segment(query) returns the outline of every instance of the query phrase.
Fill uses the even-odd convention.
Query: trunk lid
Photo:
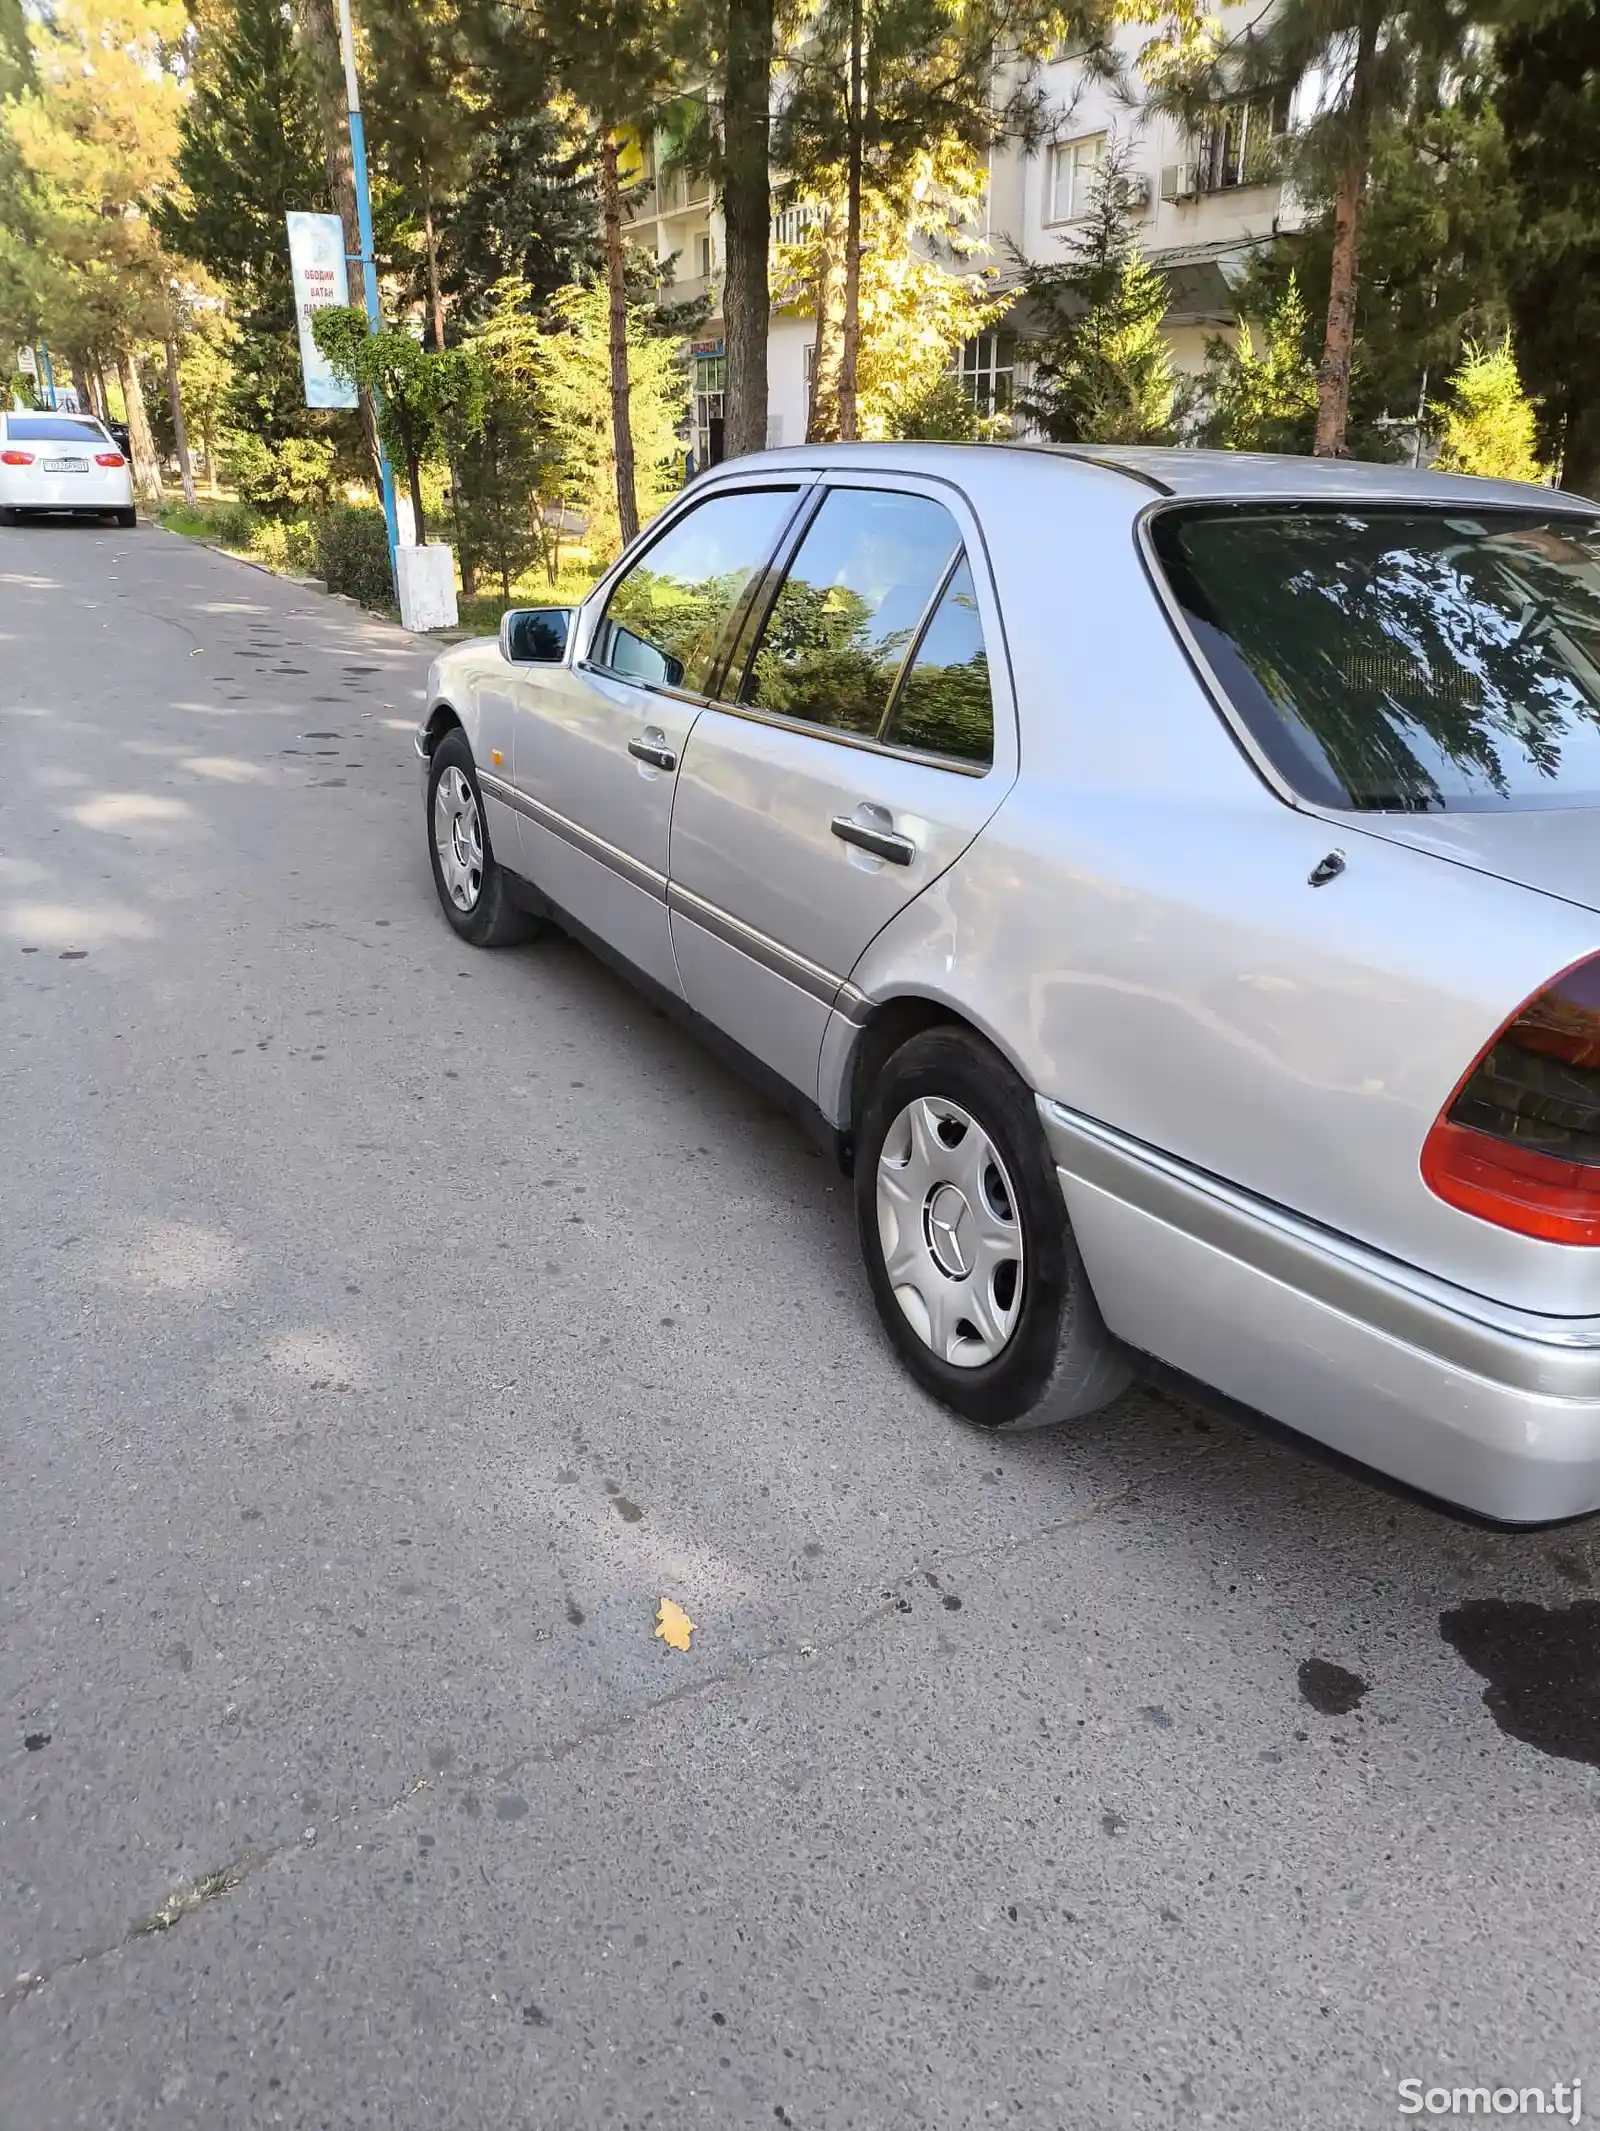
[[[1341,827],[1421,850],[1594,911],[1600,911],[1600,807],[1560,807],[1488,812],[1451,812],[1411,815],[1369,812],[1356,816],[1344,813],[1322,815]]]

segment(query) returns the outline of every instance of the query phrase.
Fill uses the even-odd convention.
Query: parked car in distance
[[[14,520],[27,513],[112,517],[127,528],[137,523],[128,455],[96,417],[58,412],[0,412],[0,520]]]
[[[852,1169],[860,1240],[880,1319],[914,1377],[970,1422],[1003,1429],[1072,1420],[1112,1400],[1148,1357],[1443,1499],[1509,1522],[1547,1521],[1600,1506],[1600,509],[1546,490],[1342,462],[1142,449],[885,445],[778,450],[724,465],[689,486],[576,610],[525,610],[432,666],[419,736],[429,853],[442,910],[463,940],[495,947],[553,921],[589,942],[786,1096]]]

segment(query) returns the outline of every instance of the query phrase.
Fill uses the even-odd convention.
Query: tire
[[[426,821],[430,861],[441,908],[456,934],[474,947],[500,948],[528,939],[539,930],[538,922],[517,907],[508,891],[507,877],[494,858],[471,752],[463,732],[456,727],[439,742],[432,754],[426,797]]]
[[[855,1157],[856,1209],[861,1246],[879,1315],[902,1360],[923,1388],[966,1419],[988,1429],[1025,1430],[1067,1421],[1108,1405],[1133,1378],[1133,1357],[1106,1329],[1092,1295],[1031,1093],[995,1050],[969,1030],[951,1027],[924,1031],[893,1052],[867,1093]]]
[[[115,521],[118,526],[125,529],[133,529],[137,523],[137,513],[135,508],[119,508],[114,513]]]

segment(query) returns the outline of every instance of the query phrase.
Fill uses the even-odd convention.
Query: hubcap
[[[453,765],[445,769],[436,785],[433,814],[434,838],[441,878],[453,904],[464,913],[472,911],[481,893],[483,870],[483,837],[478,807],[471,785],[459,768]]]
[[[933,1353],[954,1366],[976,1368],[996,1358],[1014,1332],[1023,1299],[1023,1240],[1015,1193],[995,1145],[968,1112],[939,1097],[920,1097],[904,1107],[892,1125],[879,1156],[876,1184],[879,1236],[890,1284],[907,1321]]]

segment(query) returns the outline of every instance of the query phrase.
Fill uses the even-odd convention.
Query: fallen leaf
[[[655,1636],[676,1651],[687,1652],[690,1648],[690,1640],[696,1625],[679,1605],[669,1597],[663,1596],[659,1603]]]

